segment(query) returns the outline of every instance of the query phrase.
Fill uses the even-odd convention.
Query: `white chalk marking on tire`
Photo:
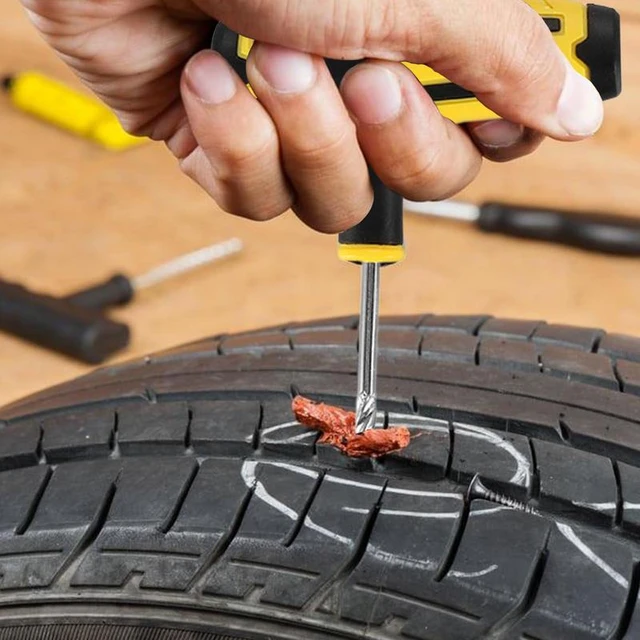
[[[555,523],[561,534],[570,542],[585,556],[623,588],[628,589],[629,583],[625,578],[614,569],[599,556],[585,543],[581,540],[570,526],[562,523]]]
[[[448,576],[456,578],[475,578],[484,576],[489,574],[498,569],[498,565],[494,564],[486,568],[485,569],[473,572],[451,571],[448,574]]]
[[[484,428],[469,424],[454,422],[453,426],[456,434],[486,441],[509,454],[516,461],[516,470],[509,482],[529,487],[531,480],[530,462],[510,443],[502,438],[496,433]],[[423,416],[389,413],[389,420],[422,429],[449,433],[448,422],[427,418]]]
[[[531,471],[529,461],[510,443],[502,438],[497,434],[487,429],[473,425],[461,423],[453,423],[454,428],[459,435],[475,438],[488,442],[509,454],[516,461],[516,470],[510,481],[511,483],[529,487],[531,480]],[[389,420],[403,424],[407,426],[421,429],[448,433],[449,429],[447,421],[420,416],[397,413],[389,413]],[[296,421],[290,421],[264,429],[262,435],[268,435],[289,427],[299,426],[305,427]],[[281,441],[281,444],[290,444],[311,437],[314,433],[305,433]],[[372,488],[376,488],[373,484]]]
[[[318,432],[314,430],[296,435],[280,440],[272,439],[272,442],[279,444],[290,444],[308,439],[313,438],[318,436]],[[305,426],[300,424],[296,421],[292,421],[267,428],[261,431],[261,437],[269,436],[282,430],[289,428]]]
[[[456,519],[460,516],[460,512],[420,512],[386,509],[381,509],[378,514],[400,517],[406,517],[422,519]],[[475,516],[488,515],[508,509],[505,505],[471,512],[469,514],[470,517]],[[346,512],[357,513],[368,513],[367,509],[362,509],[345,506],[341,509]]]
[[[572,501],[573,506],[592,509],[596,511],[604,511],[615,510],[618,505],[614,502],[588,502]],[[623,509],[628,510],[640,510],[640,503],[623,502]]]

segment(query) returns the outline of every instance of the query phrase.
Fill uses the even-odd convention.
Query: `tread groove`
[[[449,444],[449,448],[446,463],[445,461],[444,478],[451,478],[451,471],[453,463],[454,458],[455,444],[455,429],[452,421],[448,421],[447,426],[448,426]]]
[[[312,611],[321,606],[326,597],[335,589],[339,588],[340,584],[349,577],[351,573],[360,562],[366,552],[367,546],[380,511],[388,484],[388,480],[385,480],[377,500],[370,510],[368,514],[358,538],[354,545],[354,549],[350,556],[342,566],[336,571],[334,575],[328,578],[302,607],[302,611]]]
[[[86,553],[90,551],[93,545],[104,526],[106,522],[117,491],[117,484],[122,471],[119,471],[115,478],[108,488],[102,501],[98,508],[92,521],[76,546],[56,573],[52,581],[52,585],[63,581],[63,577],[67,574],[70,581],[75,570],[82,562]]]
[[[511,634],[512,628],[521,621],[531,609],[535,601],[542,579],[548,556],[548,545],[551,533],[551,527],[548,527],[544,542],[533,564],[532,570],[527,578],[522,595],[513,608],[509,611],[498,621],[487,630],[478,640],[512,640],[513,636]]]
[[[354,590],[378,596],[382,594],[389,598],[405,603],[410,603],[415,606],[422,608],[445,613],[470,622],[476,622],[481,619],[480,617],[469,613],[453,606],[429,601],[422,600],[388,589],[375,589],[359,584],[354,586]]]
[[[449,572],[455,560],[455,558],[462,542],[463,535],[469,518],[471,504],[471,500],[467,492],[464,496],[464,500],[462,509],[456,523],[440,564],[432,580],[437,583],[442,581]]]
[[[565,414],[561,413],[558,418],[558,426],[557,431],[560,438],[565,444],[571,444],[573,434],[571,429],[565,420],[564,421]]]
[[[169,513],[164,521],[158,525],[159,532],[166,535],[171,529],[175,523],[185,502],[191,488],[197,476],[200,469],[200,464],[196,461],[187,480],[182,488],[174,506]]]
[[[184,591],[194,591],[201,593],[210,573],[218,559],[224,554],[233,541],[239,530],[250,503],[251,499],[254,494],[257,481],[257,479],[247,491],[237,513],[232,521],[228,530],[205,557],[201,566],[194,574]]]
[[[618,625],[614,632],[610,635],[610,640],[623,640],[626,636],[628,630],[635,610],[638,605],[638,601],[640,586],[640,562],[635,562],[632,570],[630,582],[624,608]]]
[[[192,427],[194,412],[190,407],[188,410],[188,416],[187,425],[185,430],[184,441],[184,448],[186,452],[193,453],[192,440]]]
[[[158,403],[158,394],[153,388],[149,387],[145,387],[142,394],[142,398],[148,402],[149,404],[154,405]]]
[[[114,419],[114,423],[112,429],[109,440],[110,457],[116,459],[121,457],[121,453],[119,441],[119,424],[120,416],[118,411],[115,411]]]
[[[260,437],[261,431],[263,427],[265,411],[264,405],[261,401],[259,404],[259,414],[257,423],[253,433],[251,445],[255,452],[257,450],[260,448]]]
[[[290,386],[289,390],[289,394],[292,400],[301,395],[302,395],[298,386],[293,383]]]
[[[307,500],[298,514],[298,519],[289,533],[282,543],[285,548],[290,547],[293,543],[298,535],[304,523],[324,479],[325,471],[321,470],[307,499]]]
[[[559,407],[586,410],[593,414],[607,418],[630,420],[624,414],[591,406],[587,408],[580,402],[555,399],[550,400],[543,395],[533,394],[513,390],[508,392],[509,397],[515,402],[520,400],[548,402]],[[186,392],[168,392],[162,394],[162,402],[167,402],[185,398],[194,399],[200,398],[210,400],[219,397],[230,398],[229,391]],[[461,381],[455,383],[444,381],[438,384],[465,391],[488,392],[487,388],[474,382],[468,383]],[[306,369],[291,367],[260,368],[260,375],[267,378],[269,374],[285,373],[289,375],[308,373]],[[45,417],[59,413],[65,409],[54,408],[37,411],[29,415],[30,418]],[[233,392],[230,397],[252,399],[256,396],[255,392],[239,390]],[[78,409],[89,409],[99,405],[104,401],[90,400],[74,405]],[[409,376],[398,375],[392,379],[397,382],[407,382],[416,383],[415,379]],[[114,403],[131,401],[131,396],[116,396],[108,400]],[[325,394],[326,400],[344,401],[346,396],[335,394]],[[343,371],[328,369],[321,371],[323,375],[339,374],[344,375]],[[185,378],[201,376],[199,372],[192,373],[181,373],[180,376]],[[57,397],[61,399],[75,392],[61,392]],[[110,382],[100,385],[100,389],[105,391],[111,386]],[[279,392],[266,392],[270,395],[277,396]],[[497,420],[495,429],[502,423]],[[603,390],[598,386],[598,391]]]
[[[275,573],[285,574],[296,577],[314,578],[318,576],[318,572],[316,572],[300,569],[296,569],[275,564],[253,560],[233,559],[229,561],[229,565],[233,566],[251,568],[265,569]]]
[[[530,481],[528,491],[528,500],[538,500],[540,493],[540,476],[536,451],[532,438],[527,438],[531,456],[531,464]]]
[[[50,482],[53,475],[53,471],[51,467],[48,467],[46,473],[41,482],[29,506],[24,518],[16,528],[14,534],[20,536],[25,534],[32,522],[46,490]]]
[[[622,377],[618,368],[618,364],[616,360],[612,358],[612,368],[615,379],[618,385],[618,390],[622,393],[626,393],[625,383]]]
[[[471,333],[471,334],[475,336],[479,336],[480,333],[484,327],[489,321],[493,319],[491,316],[485,318],[474,327]]]
[[[47,458],[44,449],[43,445],[44,437],[44,428],[41,423],[39,426],[39,435],[38,440],[36,446],[35,454],[37,459],[39,463],[44,465],[48,464]]]
[[[600,346],[601,343],[603,338],[606,334],[602,333],[602,334],[596,336],[591,347],[591,353],[595,353],[594,354],[598,353]]]
[[[623,519],[623,508],[624,504],[623,499],[621,478],[618,464],[616,460],[612,459],[610,460],[616,484],[616,504],[614,518],[614,526],[617,527],[621,526]]]

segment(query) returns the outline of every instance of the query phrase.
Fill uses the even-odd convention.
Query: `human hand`
[[[35,26],[83,81],[116,112],[127,131],[164,141],[179,160],[183,171],[201,185],[225,211],[257,220],[271,219],[291,207],[304,222],[322,232],[337,232],[355,225],[366,215],[372,200],[367,161],[386,184],[411,200],[438,200],[457,193],[477,176],[483,156],[501,162],[531,153],[547,135],[559,140],[577,140],[594,134],[602,122],[603,106],[595,87],[570,68],[540,17],[521,0],[459,0],[454,3],[435,0],[329,0],[325,2],[273,0],[85,0],[22,0]],[[442,117],[417,80],[402,64],[402,60],[425,63],[470,91],[504,120],[459,127]],[[248,78],[259,99],[255,100],[221,55],[208,50],[213,18],[258,41],[247,63]],[[322,58],[370,59],[349,72],[339,89],[333,81]]]

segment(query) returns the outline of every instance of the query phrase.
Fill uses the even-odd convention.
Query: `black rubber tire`
[[[105,368],[0,410],[0,640],[177,640],[325,638],[416,639],[422,640],[511,639],[563,640],[640,638],[639,580],[640,486],[640,340],[585,328],[480,317],[388,317],[382,324],[379,378],[380,405],[392,423],[408,425],[418,435],[406,450],[376,461],[347,459],[331,447],[316,445],[314,433],[292,422],[290,398],[298,393],[344,406],[353,406],[356,360],[356,320],[346,318],[217,337],[125,365]],[[476,473],[490,491],[468,488]]]

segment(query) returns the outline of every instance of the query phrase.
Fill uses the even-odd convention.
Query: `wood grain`
[[[358,270],[335,259],[335,238],[313,234],[290,214],[268,224],[254,224],[222,214],[204,194],[180,174],[175,162],[161,145],[151,145],[120,155],[109,154],[16,112],[5,98],[0,96],[0,213],[3,224],[0,258],[0,275],[38,289],[60,295],[117,271],[136,274],[174,256],[235,235],[246,242],[246,251],[236,258],[143,293],[132,306],[113,314],[133,327],[134,341],[122,360],[219,332],[231,332],[275,323],[358,312]],[[392,314],[427,312],[454,313],[487,313],[599,326],[615,331],[640,333],[639,263],[632,259],[613,259],[562,248],[483,235],[465,226],[407,216],[406,231],[409,259],[403,264],[383,272],[382,312]],[[640,215],[640,8],[636,0],[615,0],[624,20],[624,96],[607,105],[607,121],[600,134],[588,142],[572,145],[548,142],[535,156],[507,165],[485,165],[480,179],[462,195],[471,200],[495,198],[521,203]],[[0,336],[0,404],[90,370],[86,367],[5,336]],[[17,0],[2,0],[0,28],[0,71],[39,70],[70,82],[71,75],[39,38],[23,14]]]

